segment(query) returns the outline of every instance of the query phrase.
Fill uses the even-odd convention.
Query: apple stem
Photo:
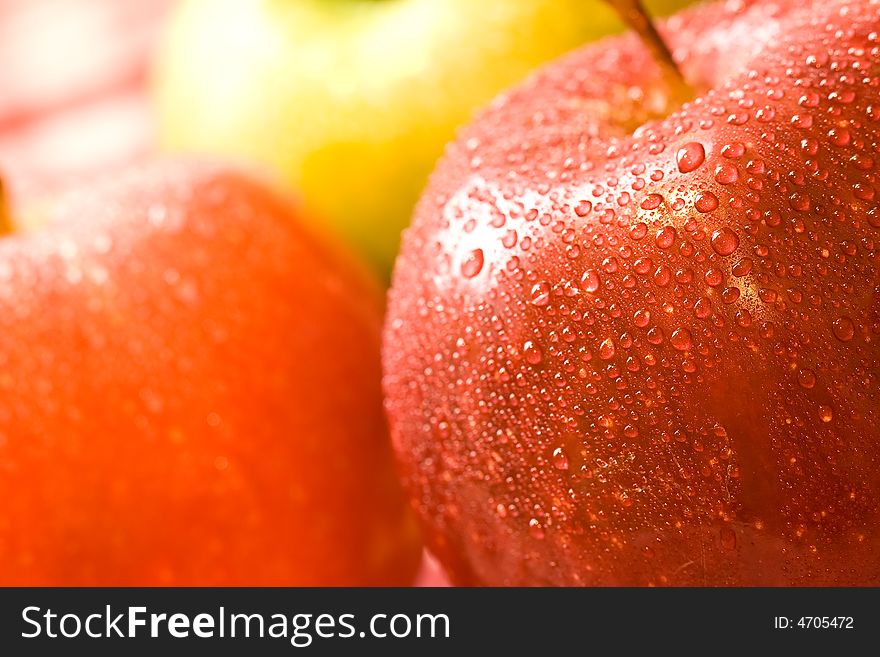
[[[670,50],[658,32],[650,16],[646,11],[641,0],[605,0],[626,24],[637,33],[663,71],[669,82],[680,90],[690,92],[690,87],[686,82],[683,75]]]
[[[8,209],[8,207],[4,184],[2,178],[0,178],[0,236],[13,232],[13,227]]]

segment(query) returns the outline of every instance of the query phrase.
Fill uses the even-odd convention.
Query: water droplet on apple
[[[694,315],[703,320],[711,314],[711,303],[709,299],[705,297],[700,297],[702,298],[698,299],[694,306]]]
[[[633,320],[635,325],[640,328],[644,328],[649,324],[651,315],[649,311],[643,309],[639,309],[634,313]]]
[[[744,328],[751,326],[752,322],[752,315],[748,309],[743,308],[739,310],[735,313],[734,318],[737,324]]]
[[[660,206],[663,201],[663,197],[659,194],[651,193],[644,199],[640,205],[641,208],[645,210],[653,210]]]
[[[670,344],[677,350],[682,351],[686,351],[691,349],[693,345],[692,340],[692,336],[689,330],[683,327],[675,329],[670,337]]]
[[[660,327],[653,327],[648,331],[647,338],[648,342],[652,344],[657,345],[662,344],[665,338],[665,335],[663,331]]]
[[[746,165],[746,170],[750,173],[756,175],[761,175],[766,172],[766,168],[763,160],[759,158],[755,158],[748,161]]]
[[[848,342],[852,340],[855,333],[855,329],[853,321],[848,316],[843,316],[836,319],[832,324],[832,329],[834,334],[837,339],[843,342]]]
[[[710,268],[705,274],[704,278],[707,284],[712,287],[715,287],[719,285],[723,282],[723,272],[716,268]]]
[[[653,279],[654,283],[660,287],[664,287],[670,283],[672,276],[671,270],[667,265],[662,265],[654,272]]]
[[[846,146],[850,143],[851,135],[848,129],[840,127],[830,128],[827,134],[831,143],[837,146],[842,147]]]
[[[726,227],[714,231],[710,239],[711,245],[715,252],[722,256],[727,256],[733,253],[739,247],[739,238],[736,233]]]
[[[644,275],[648,273],[653,267],[653,261],[648,257],[641,257],[636,260],[633,264],[633,269],[637,274]]]
[[[589,269],[584,272],[581,279],[581,286],[583,290],[589,293],[595,292],[599,289],[601,282],[598,272],[592,269]]]
[[[819,143],[817,139],[811,138],[804,138],[800,143],[802,150],[809,155],[816,155],[819,150]]]
[[[798,373],[798,382],[800,386],[806,389],[810,389],[814,387],[816,382],[816,376],[812,369],[801,369]]]
[[[725,304],[731,304],[735,302],[740,296],[740,292],[739,288],[735,287],[726,287],[722,292],[721,296],[722,300]]]
[[[748,122],[749,118],[749,114],[747,112],[740,110],[736,111],[727,116],[727,122],[732,125],[739,126],[743,125]]]
[[[541,307],[547,306],[549,304],[550,296],[550,286],[545,280],[534,285],[531,290],[531,303],[536,306]]]
[[[789,197],[789,203],[791,208],[799,212],[805,212],[809,210],[811,205],[811,199],[808,194],[801,192],[794,192]]]
[[[792,115],[791,122],[793,126],[799,129],[810,129],[813,125],[813,119],[812,115],[803,113]]]
[[[676,161],[679,171],[683,173],[688,173],[693,171],[700,167],[705,161],[705,150],[703,144],[699,142],[688,142],[679,149],[676,154]]]
[[[484,255],[482,249],[474,249],[468,253],[461,263],[461,272],[464,277],[468,278],[472,278],[478,275],[482,269],[484,264]]]
[[[776,291],[770,288],[759,288],[758,293],[758,297],[765,303],[771,304],[775,302],[778,296]]]
[[[876,193],[872,185],[859,182],[853,185],[853,195],[858,199],[866,201],[873,201],[875,197]]]
[[[523,346],[523,351],[526,361],[532,364],[538,364],[542,361],[543,355],[541,349],[535,345],[532,341],[526,341]]]
[[[728,163],[721,163],[716,167],[714,176],[717,183],[724,185],[728,185],[734,183],[738,180],[739,175],[737,167],[735,165]]]
[[[698,194],[695,200],[694,206],[699,212],[704,213],[712,212],[718,207],[719,203],[718,198],[711,192],[705,191]]]
[[[676,237],[676,230],[671,226],[665,226],[656,233],[655,240],[656,245],[661,249],[669,249],[673,244]]]
[[[775,325],[773,322],[765,321],[760,324],[758,333],[761,338],[767,340],[771,339],[775,334]]]
[[[614,357],[616,351],[614,342],[611,338],[607,338],[601,343],[598,351],[599,355],[602,360],[609,360]]]
[[[635,240],[639,240],[643,238],[647,234],[648,230],[647,225],[643,222],[638,222],[632,226],[629,232],[630,237]]]
[[[577,216],[581,217],[585,217],[591,212],[592,208],[592,202],[585,200],[581,200],[575,207],[575,212]]]
[[[818,106],[820,98],[819,94],[813,91],[807,91],[799,97],[798,105],[805,107],[814,107]]]
[[[568,470],[570,466],[568,458],[563,449],[560,447],[555,449],[552,455],[553,464],[556,469],[563,471]]]
[[[745,152],[745,146],[740,142],[733,142],[726,145],[721,149],[721,155],[726,158],[731,159],[739,159]]]
[[[545,538],[545,534],[544,529],[539,520],[535,518],[531,518],[529,521],[529,533],[534,539],[538,540],[542,540]]]

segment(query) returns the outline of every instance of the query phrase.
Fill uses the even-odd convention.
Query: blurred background
[[[172,4],[171,0],[0,0],[0,135],[0,169],[10,194],[20,196],[40,193],[116,167],[151,152],[155,139],[155,127],[148,97],[147,82],[153,53]]]

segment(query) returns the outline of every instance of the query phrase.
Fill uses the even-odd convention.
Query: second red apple
[[[302,227],[300,209],[248,175],[205,164],[165,162],[117,175],[52,203],[44,229],[0,239],[0,585],[340,585],[410,583],[420,551],[394,471],[381,405],[378,357],[382,302],[378,286],[351,258]]]

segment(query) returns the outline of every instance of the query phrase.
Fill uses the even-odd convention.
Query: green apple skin
[[[623,28],[613,11],[600,0],[184,0],[174,20],[159,58],[155,80],[162,146],[168,150],[218,154],[249,159],[275,168],[305,199],[319,217],[330,224],[387,275],[397,251],[400,231],[407,225],[413,206],[444,146],[479,107],[539,65],[583,43]],[[656,13],[667,13],[689,2],[685,0],[656,0],[645,4]]]

